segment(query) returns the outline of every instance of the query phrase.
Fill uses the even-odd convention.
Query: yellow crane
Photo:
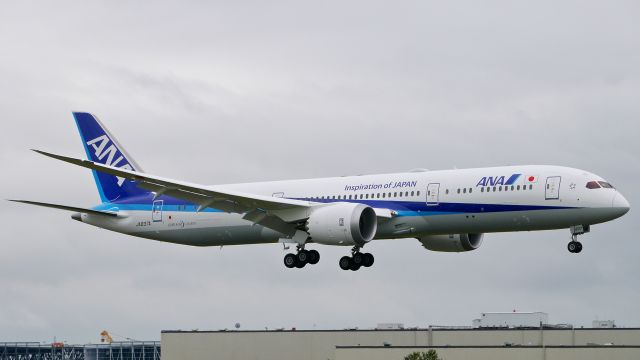
[[[126,341],[134,342],[138,341],[138,340],[114,333],[113,332],[110,334],[107,330],[103,330],[100,334],[101,338],[101,342],[104,343],[110,344],[115,341],[111,335],[112,334],[117,337],[123,339]]]
[[[113,339],[109,333],[105,330],[103,330],[100,334],[101,338],[100,341],[104,343],[111,344],[113,341]]]

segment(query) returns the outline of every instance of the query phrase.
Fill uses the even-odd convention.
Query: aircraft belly
[[[131,233],[131,235],[166,242],[186,245],[199,246],[243,245],[248,244],[271,243],[277,242],[280,236],[271,230],[258,225],[242,226],[222,226],[167,230],[138,232]]]
[[[574,225],[587,224],[597,224],[608,220],[607,209],[587,208],[572,208],[568,209],[561,209],[499,212],[483,213],[449,214],[422,216],[400,216],[379,225],[376,239],[402,238],[413,237],[424,235],[468,233],[480,233],[522,231],[547,230],[567,228]]]
[[[241,215],[218,212],[213,213],[175,212],[163,212],[162,221],[153,221],[149,212],[141,211],[131,211],[124,218],[104,219],[92,216],[82,218],[84,222],[100,227],[134,236],[161,241],[196,246],[211,246],[268,243],[277,242],[282,235],[270,229],[252,223],[241,218]]]

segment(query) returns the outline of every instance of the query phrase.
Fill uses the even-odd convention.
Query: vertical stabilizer
[[[134,171],[143,172],[139,166],[120,144],[117,140],[95,116],[89,113],[79,112],[72,112],[74,116],[86,154],[89,160],[98,163]],[[137,187],[134,182],[94,170],[93,173],[102,202],[108,202],[129,197],[146,194],[148,192]]]

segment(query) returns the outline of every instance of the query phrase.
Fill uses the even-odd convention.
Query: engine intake
[[[447,252],[463,252],[475,250],[482,244],[484,234],[472,233],[474,234],[462,234],[440,235],[436,235],[426,236],[418,239],[426,249],[434,251]]]
[[[361,246],[372,240],[376,234],[377,226],[377,217],[375,212],[372,208],[362,204],[344,203],[336,203],[325,206],[319,207],[313,210],[307,222],[307,228],[312,242],[330,245],[357,245]]]

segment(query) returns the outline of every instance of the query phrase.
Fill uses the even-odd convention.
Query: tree
[[[441,360],[438,356],[437,351],[432,349],[427,352],[414,352],[406,356],[405,356],[404,360]]]

